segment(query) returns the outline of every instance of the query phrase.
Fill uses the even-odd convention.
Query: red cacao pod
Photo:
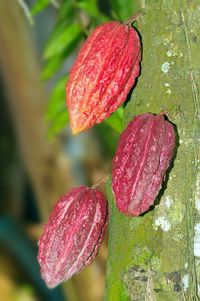
[[[175,145],[175,134],[173,126],[166,120],[162,114],[157,115],[149,114],[144,114],[136,116],[130,123],[122,134],[120,138],[118,147],[113,161],[112,180],[112,188],[114,193],[116,205],[120,211],[128,215],[136,216],[148,210],[153,203],[161,187],[164,178],[173,156]]]
[[[135,78],[139,75],[140,67],[141,51],[140,40],[137,31],[130,26],[113,21],[98,26],[91,34],[83,45],[71,70],[66,88],[66,97],[70,120],[70,124],[73,132],[75,134],[91,127],[97,123],[101,122],[117,109],[126,99],[128,93],[135,82]]]
[[[91,189],[87,187],[81,186],[73,189],[68,193],[60,198],[55,205],[38,243],[38,259],[41,269],[42,278],[44,279],[49,288],[53,288],[76,273],[81,271],[84,267],[93,261],[98,251],[103,238],[104,233],[107,222],[107,203],[103,194],[99,191],[95,189]]]

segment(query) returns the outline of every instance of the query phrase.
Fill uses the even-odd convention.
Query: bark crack
[[[186,23],[184,14],[182,10],[180,10],[181,14],[181,18],[183,30],[185,35],[187,48],[187,53],[189,69],[190,74],[191,86],[193,98],[194,103],[196,111],[196,117],[200,118],[200,103],[198,90],[194,73],[193,68],[192,52],[191,49],[190,41],[187,24]]]
[[[200,105],[199,94],[195,76],[194,71],[194,66],[193,62],[191,45],[190,41],[189,32],[184,13],[182,9],[180,9],[180,13],[182,26],[186,41],[186,47],[187,47],[186,51],[187,55],[190,78],[191,85],[192,97],[194,103],[195,109],[195,114],[196,120],[200,121]],[[190,262],[192,270],[191,272],[192,286],[191,284],[192,289],[195,293],[195,296],[192,297],[192,300],[200,300],[198,296],[198,280],[196,268],[196,264],[194,255],[193,251],[194,239],[194,221],[191,217],[193,216],[194,210],[194,205],[190,201],[187,207],[187,218],[188,232],[187,236],[188,236],[189,243]],[[198,157],[198,153],[196,153],[196,157],[195,164],[197,168]],[[194,130],[195,132],[196,123],[195,121],[193,125],[194,126]],[[184,300],[187,299],[183,291],[183,294]]]
[[[153,289],[154,288],[153,281],[152,272],[148,264],[148,277],[146,291],[145,297],[145,301],[153,301],[157,300],[155,299],[155,295]]]

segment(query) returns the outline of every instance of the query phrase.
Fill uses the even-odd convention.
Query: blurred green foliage
[[[59,74],[64,65],[69,62],[70,65],[73,59],[71,55],[77,52],[83,42],[87,37],[88,33],[96,26],[101,23],[111,20],[118,20],[123,21],[129,18],[135,11],[135,1],[129,0],[65,0],[61,1],[51,0],[37,0],[32,8],[32,16],[44,10],[47,6],[52,5],[57,9],[57,20],[53,30],[46,44],[44,51],[44,56],[45,64],[42,73],[42,79],[48,80]],[[47,113],[47,120],[49,124],[49,137],[53,136],[66,126],[69,120],[65,103],[65,87],[67,79],[67,71],[63,78],[63,74],[55,85],[50,97]],[[122,130],[123,104],[117,111],[104,121],[110,128],[120,134]]]
[[[40,12],[50,4],[52,2],[49,0],[37,0],[33,7],[32,8],[32,13],[33,15],[38,13]]]

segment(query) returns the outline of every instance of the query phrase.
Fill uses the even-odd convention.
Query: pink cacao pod
[[[76,134],[91,127],[97,123],[101,122],[117,109],[126,99],[127,95],[134,83],[136,78],[139,74],[140,69],[141,51],[140,40],[137,32],[133,27],[113,21],[98,26],[91,34],[83,45],[71,70],[66,88],[66,98],[69,114],[71,127],[74,134]]]
[[[60,198],[55,205],[38,243],[38,259],[41,269],[41,274],[46,284],[49,288],[53,288],[62,282],[68,279],[76,273],[81,271],[86,266],[90,264],[94,260],[103,239],[106,223],[107,225],[107,202],[103,194],[99,191],[95,189],[91,189],[87,187],[81,186],[73,189],[68,193]]]
[[[147,211],[154,201],[160,189],[167,170],[173,157],[175,145],[175,134],[173,126],[166,120],[162,114],[157,115],[149,114],[143,114],[135,117],[129,124],[120,137],[119,144],[113,161],[112,180],[112,187],[114,194],[117,208],[126,215],[137,216]]]

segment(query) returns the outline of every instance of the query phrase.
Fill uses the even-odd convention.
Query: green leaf
[[[70,45],[82,32],[80,25],[76,24],[67,25],[67,26],[61,30],[58,30],[57,28],[57,32],[51,36],[51,37],[46,46],[44,53],[44,58],[47,59],[48,59],[59,53],[60,53]]]
[[[113,15],[118,17],[119,21],[126,21],[126,19],[130,18],[134,13],[138,11],[139,8],[138,5],[137,1],[123,0],[110,0],[111,5],[114,11]]]
[[[109,125],[112,128],[119,133],[121,133],[123,128],[123,126],[122,121],[124,108],[121,106],[120,108],[109,117],[105,120],[105,123]]]
[[[46,80],[55,75],[55,74],[61,67],[63,63],[71,53],[75,50],[77,46],[80,42],[82,37],[82,34],[81,34],[77,36],[74,41],[73,40],[69,46],[62,52],[61,53],[54,56],[47,60],[44,67],[42,72],[42,76],[41,76],[43,80]]]
[[[41,76],[42,80],[46,80],[50,78],[55,75],[56,71],[60,68],[64,60],[63,56],[59,55],[54,57],[53,57],[48,60],[45,64],[44,68],[43,68]]]
[[[120,119],[122,120],[123,118],[124,110],[124,106],[122,103],[122,106],[118,108],[116,112]]]
[[[40,12],[45,9],[49,4],[50,6],[51,1],[49,0],[36,0],[36,3],[32,6],[31,11],[33,16],[34,15]]]
[[[77,7],[78,7],[83,10],[91,16],[97,18],[99,17],[99,10],[97,5],[97,1],[95,0],[81,0],[83,1],[79,1],[76,3]]]
[[[53,120],[57,115],[58,114],[67,110],[66,108],[65,93],[65,88],[68,77],[69,76],[64,76],[66,77],[62,77],[57,83],[51,94],[50,99],[48,105],[46,116],[47,120]]]
[[[49,128],[48,127],[48,131],[47,133],[49,138],[51,138],[56,134],[66,127],[68,123],[69,119],[68,116],[68,112],[66,111],[62,111],[64,112],[61,112],[57,115],[55,119],[51,121],[51,124]]]
[[[68,19],[68,24],[69,22],[69,16],[72,20],[72,18],[74,14],[74,9],[73,0],[67,0],[67,1],[65,0],[60,6],[58,20],[58,22]]]
[[[49,124],[48,135],[50,138],[60,131],[62,129],[67,125],[69,120],[66,106],[65,93],[65,88],[68,77],[69,76],[65,76],[60,79],[57,83],[55,87],[52,92],[49,102],[46,115],[46,118]]]

